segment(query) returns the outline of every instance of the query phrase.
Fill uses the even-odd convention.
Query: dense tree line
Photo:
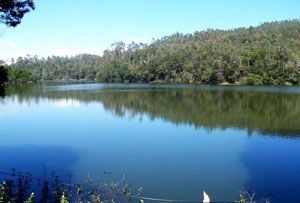
[[[290,20],[262,24],[256,27],[242,28],[230,30],[215,30],[211,29],[191,34],[183,34],[177,33],[152,42],[148,45],[133,43],[126,45],[122,42],[114,43],[111,50],[105,50],[101,57],[90,55],[81,55],[74,57],[50,57],[46,59],[39,59],[35,57],[20,58],[13,64],[31,71],[37,79],[43,80],[68,79],[96,79],[102,82],[148,83],[205,83],[212,84],[225,83],[259,85],[271,85],[300,84],[300,20]]]
[[[88,80],[95,80],[96,73],[98,64],[99,64],[100,57],[95,55],[82,54],[74,57],[66,57],[54,56],[40,59],[36,56],[20,57],[11,65],[14,67],[22,67],[27,70],[33,73],[36,79],[41,80],[79,80],[83,79]]]
[[[16,83],[24,83],[33,82],[36,80],[32,73],[29,71],[22,68],[16,67],[8,67],[0,66],[0,86],[2,86],[7,83],[11,83],[9,84]]]

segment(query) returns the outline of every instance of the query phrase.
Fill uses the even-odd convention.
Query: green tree
[[[1,86],[8,80],[7,71],[7,70],[4,66],[0,66],[0,86]]]
[[[31,72],[28,71],[21,68],[19,68],[9,67],[7,71],[8,82],[11,83],[20,83],[33,82],[35,81],[34,77]]]
[[[1,0],[0,3],[0,23],[2,23],[9,27],[11,26],[14,27],[21,23],[21,19],[25,16],[24,15],[30,11],[35,9],[35,6],[33,0]]]

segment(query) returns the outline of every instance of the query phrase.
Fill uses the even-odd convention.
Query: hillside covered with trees
[[[11,67],[21,67],[31,72],[37,80],[64,80],[77,79],[96,80],[103,82],[148,83],[196,83],[215,84],[224,83],[258,85],[300,85],[300,20],[290,20],[277,22],[264,23],[256,27],[242,28],[227,30],[216,30],[210,29],[192,34],[182,34],[178,33],[153,41],[150,45],[133,43],[127,45],[122,42],[115,43],[110,50],[105,50],[102,56],[84,54],[73,57],[51,57],[39,59],[38,57],[28,57],[18,58]]]

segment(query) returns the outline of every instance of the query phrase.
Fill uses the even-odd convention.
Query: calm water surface
[[[13,168],[39,175],[43,174],[43,165],[46,165],[47,171],[55,171],[62,175],[71,176],[73,180],[81,181],[89,174],[102,180],[117,180],[125,173],[135,187],[144,186],[144,195],[162,198],[200,200],[204,189],[214,201],[232,201],[238,198],[240,190],[251,188],[260,197],[268,197],[274,202],[300,202],[300,87],[237,87],[170,85],[72,84],[40,84],[7,87],[0,98],[0,171],[7,171]],[[102,174],[105,170],[112,171],[111,175]]]

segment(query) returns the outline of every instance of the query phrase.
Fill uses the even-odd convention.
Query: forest
[[[11,84],[18,83],[26,83],[35,82],[36,80],[32,73],[29,71],[22,68],[16,67],[8,67],[0,66],[0,86],[2,86],[7,83]]]
[[[148,44],[137,43],[133,42],[127,45],[123,42],[118,42],[112,45],[111,49],[105,50],[101,56],[84,54],[73,57],[64,57],[54,56],[46,58],[41,58],[34,56],[20,57],[10,65],[12,69],[17,67],[31,72],[34,79],[43,81],[54,80],[96,80],[100,82],[125,83],[185,83],[208,84],[275,85],[300,85],[300,20],[287,20],[267,23],[263,23],[256,27],[240,28],[228,30],[209,29],[191,34],[184,34],[178,33],[155,40]]]

